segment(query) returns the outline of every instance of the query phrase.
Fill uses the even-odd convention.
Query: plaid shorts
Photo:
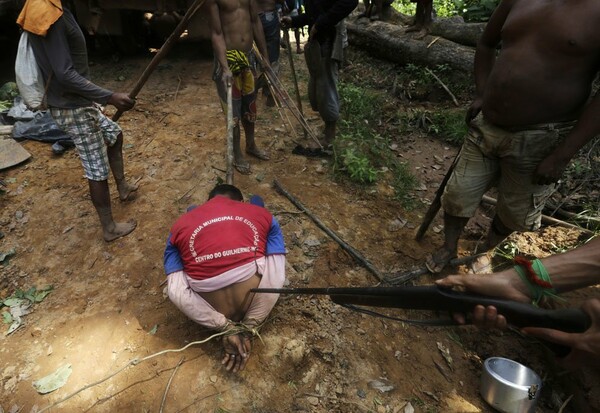
[[[110,169],[107,152],[107,146],[112,146],[116,141],[118,136],[122,131],[118,124],[109,119],[95,106],[70,109],[50,108],[51,114],[58,126],[64,131],[72,136],[83,166],[86,178],[95,181],[102,181],[108,179]]]

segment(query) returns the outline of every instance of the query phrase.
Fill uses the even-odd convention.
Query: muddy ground
[[[53,291],[24,318],[24,325],[9,336],[0,335],[0,406],[7,411],[37,411],[122,368],[128,361],[209,337],[209,333],[188,320],[164,296],[162,253],[170,226],[189,204],[203,202],[218,179],[225,179],[225,123],[211,78],[212,58],[206,51],[189,45],[178,49],[159,66],[139,96],[136,107],[121,118],[125,139],[126,170],[129,177],[140,180],[139,196],[134,202],[120,203],[111,181],[114,215],[119,219],[137,218],[138,228],[128,237],[105,244],[76,152],[53,156],[48,145],[35,142],[22,143],[33,156],[27,164],[0,173],[8,186],[8,193],[0,197],[0,252],[14,248],[17,254],[0,269],[0,297],[5,298],[16,290],[53,285]],[[491,410],[477,394],[482,361],[489,356],[506,356],[534,368],[546,381],[538,412],[555,411],[569,395],[540,345],[511,332],[484,332],[471,328],[420,327],[357,314],[316,297],[293,297],[280,301],[256,341],[247,369],[238,375],[226,372],[220,365],[220,343],[210,342],[140,363],[58,405],[53,411],[76,412],[158,412],[168,383],[181,359],[164,402],[164,412],[409,412],[411,407],[417,412],[486,412]],[[289,253],[287,277],[291,286],[372,286],[378,281],[272,187],[274,178],[348,243],[359,250],[383,272],[405,270],[422,264],[425,255],[441,244],[440,217],[420,245],[413,240],[425,206],[407,210],[394,198],[387,182],[365,187],[353,185],[333,174],[330,160],[310,159],[290,154],[295,144],[275,109],[265,107],[262,96],[258,102],[257,140],[262,147],[270,149],[272,161],[251,160],[253,172],[250,176],[235,175],[235,182],[247,196],[259,193],[281,223]],[[415,198],[428,202],[458,149],[445,143],[417,133],[393,137],[404,148],[402,155],[426,190],[415,192]],[[91,68],[96,83],[118,91],[127,91],[148,62],[150,56],[122,57],[118,61],[96,55]],[[571,247],[581,235],[576,231],[548,228],[513,238],[523,251],[543,256],[560,246]],[[63,388],[44,396],[37,393],[31,383],[68,363],[73,372]],[[461,246],[461,254],[468,255],[490,221],[481,214]],[[294,55],[303,87],[306,77],[302,57]],[[433,153],[445,160],[442,169],[433,169]],[[281,78],[291,86],[284,54]],[[399,317],[426,317],[413,311],[396,311]],[[312,124],[319,128],[316,114],[309,111]],[[380,391],[375,380],[390,386]],[[417,283],[430,283],[433,278],[423,277]]]

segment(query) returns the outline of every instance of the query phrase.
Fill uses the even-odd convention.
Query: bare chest
[[[216,0],[222,18],[227,15],[232,16],[241,13],[248,13],[250,0]]]
[[[503,46],[521,45],[530,47],[549,53],[586,56],[600,52],[600,2],[595,0],[520,0],[514,4],[502,28],[502,38]]]

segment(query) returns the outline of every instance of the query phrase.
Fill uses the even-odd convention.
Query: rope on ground
[[[182,357],[176,366],[167,383],[160,407],[159,413],[163,413],[167,395],[172,381],[176,373],[183,362],[185,358],[183,357]]]
[[[242,324],[236,323],[234,327],[226,331],[214,334],[204,340],[194,341],[179,349],[168,349],[140,358],[135,358],[127,362],[123,367],[103,378],[97,381],[83,387],[68,395],[54,403],[40,410],[38,413],[42,413],[59,405],[72,398],[83,391],[93,387],[102,383],[117,375],[131,366],[136,366],[145,361],[164,354],[170,353],[181,352],[194,345],[203,344],[213,339],[221,336],[237,334],[243,332],[249,332],[260,337],[258,334],[258,328],[250,329]]]

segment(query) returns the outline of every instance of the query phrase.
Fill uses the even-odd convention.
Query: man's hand
[[[135,100],[131,99],[127,94],[123,93],[113,93],[109,99],[107,103],[112,105],[116,107],[120,111],[127,111],[133,108],[135,104]]]
[[[281,18],[280,24],[281,28],[286,29],[287,29],[291,28],[292,20],[290,16],[285,16]]]
[[[552,153],[543,160],[538,166],[534,175],[534,184],[543,185],[547,185],[555,183],[559,180],[568,164],[571,159],[564,159],[563,157],[557,156]]]
[[[465,122],[469,125],[472,120],[479,114],[482,108],[483,104],[483,99],[480,97],[476,97],[468,108],[465,119]]]
[[[251,344],[250,338],[242,335],[243,334],[235,334],[237,335],[224,336],[222,340],[224,351],[224,357],[221,364],[225,365],[226,370],[236,372],[243,370],[250,356]]]
[[[565,357],[561,361],[565,368],[572,370],[585,366],[600,367],[600,299],[593,299],[585,302],[582,306],[582,310],[590,316],[592,322],[590,328],[582,333],[567,333],[562,331],[550,329],[533,327],[522,328],[522,331],[527,334],[543,340],[566,346],[571,348],[571,352]]]
[[[452,275],[436,281],[436,285],[446,288],[454,288],[458,287],[467,290],[468,292],[520,302],[528,302],[531,300],[528,294],[528,288],[523,282],[514,270],[509,270],[487,276],[474,274],[462,275]],[[495,328],[500,329],[505,329],[507,325],[507,321],[504,316],[498,313],[496,308],[492,306],[486,307],[479,305],[474,308],[472,315],[472,321],[474,325],[480,328],[487,329]],[[466,323],[466,318],[465,314],[459,313],[454,313],[453,318],[457,323],[462,324]]]
[[[233,74],[232,73],[229,69],[223,69],[221,79],[225,86],[228,87],[232,85]]]

